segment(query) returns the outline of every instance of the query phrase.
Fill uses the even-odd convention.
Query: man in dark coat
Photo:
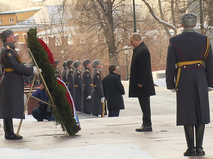
[[[75,61],[73,64],[74,69],[75,67],[74,78],[74,88],[73,95],[74,99],[75,107],[77,111],[82,112],[82,86],[83,86],[82,82],[82,78],[81,63],[80,61]]]
[[[32,73],[39,74],[38,68],[34,67],[27,67],[23,65],[21,60],[18,54],[15,50],[15,44],[16,40],[13,31],[9,29],[8,29],[1,31],[0,36],[1,40],[3,43],[0,54],[0,61],[3,71],[3,76],[1,81],[0,90],[0,118],[2,118],[4,123],[5,139],[10,139],[15,140],[22,139],[23,137],[14,133],[13,126],[13,122],[12,118],[17,118],[19,119],[24,118],[24,98],[23,75],[24,75],[28,76],[34,74]]]
[[[143,122],[141,127],[135,130],[138,132],[143,132],[152,131],[151,113],[150,106],[150,96],[155,95],[155,92],[153,80],[151,68],[151,61],[150,54],[148,49],[142,40],[140,35],[137,33],[133,33],[130,37],[130,42],[133,47],[134,47],[133,52],[132,61],[130,71],[129,95],[129,97],[136,97],[140,100],[139,101],[143,115],[143,119],[142,117]]]
[[[197,18],[195,14],[183,14],[181,17],[181,22],[184,29],[182,34],[170,38],[168,50],[166,72],[166,76],[167,88],[177,92],[177,125],[184,125],[185,135],[187,143],[188,148],[184,155],[185,156],[192,156],[196,155],[201,156],[206,155],[202,147],[205,124],[208,124],[210,121],[209,106],[208,91],[208,86],[209,88],[213,87],[213,57],[211,47],[209,42],[208,37],[195,32],[194,27],[196,26]],[[194,127],[196,134],[196,149],[195,151],[194,144]]]
[[[66,76],[66,72],[68,68],[67,65],[67,61],[64,61],[63,64],[63,68],[64,68],[61,74],[62,77],[61,77],[65,84],[67,85]]]
[[[122,95],[126,94],[125,93],[124,88],[121,82],[120,75],[116,74],[115,72],[116,68],[114,65],[110,65],[108,69],[109,69],[109,75],[105,76],[103,80],[103,88],[105,97],[107,101],[107,106],[109,113],[108,112],[108,117],[118,117],[121,109],[124,109],[124,103]]]
[[[83,88],[82,93],[82,101],[83,109],[83,113],[90,114],[91,114],[92,111],[91,106],[91,92],[93,87],[92,85],[91,74],[90,67],[91,69],[91,64],[90,60],[86,59],[88,60],[84,60],[83,63],[84,68],[85,68],[82,75]]]
[[[101,71],[102,66],[100,60],[94,60],[92,63],[92,65],[94,69],[92,76],[93,85],[94,89],[92,90],[91,99],[92,111],[92,115],[99,116],[97,115],[102,115],[103,108],[102,105],[105,101],[105,97],[104,97],[102,81],[103,80],[102,76]]]

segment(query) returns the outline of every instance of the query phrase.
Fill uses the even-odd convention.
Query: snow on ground
[[[142,159],[140,158],[149,159],[153,159],[153,157],[142,151],[141,151],[139,147],[132,145],[117,146],[107,145],[92,145],[88,146],[74,147],[55,149],[51,150],[39,150],[33,151],[29,149],[19,149],[1,148],[0,151],[1,156],[5,159],[11,159],[11,154],[14,154],[15,158],[18,159],[61,159],[59,158],[68,159],[92,159],[96,158],[107,159]]]
[[[158,79],[154,79],[154,84],[160,87],[165,87],[166,89],[166,79],[165,78],[162,78]]]

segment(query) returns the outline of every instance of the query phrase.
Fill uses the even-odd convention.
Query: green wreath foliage
[[[42,74],[52,97],[56,107],[54,109],[53,107],[53,112],[56,118],[56,122],[57,124],[61,124],[63,131],[68,131],[66,132],[70,135],[75,135],[79,130],[79,128],[73,114],[72,115],[73,110],[68,101],[66,98],[66,89],[62,86],[57,83],[57,79],[55,76],[55,69],[49,62],[47,53],[44,49],[40,44],[37,37],[37,30],[36,28],[32,28],[27,32],[28,38],[27,37],[28,47],[31,51],[38,65],[38,67],[42,69]]]

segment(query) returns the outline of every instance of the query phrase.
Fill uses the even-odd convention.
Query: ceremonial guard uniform
[[[82,75],[83,86],[82,101],[83,109],[83,113],[90,114],[91,114],[91,92],[93,87],[92,86],[91,74],[90,71],[91,73],[89,66],[91,66],[90,62],[89,60],[85,60],[83,63],[83,65],[85,68]]]
[[[204,132],[205,124],[208,124],[210,121],[209,104],[208,93],[208,86],[209,88],[213,87],[213,57],[211,48],[208,37],[195,32],[194,28],[196,24],[197,19],[196,15],[192,14],[183,14],[181,18],[181,22],[184,28],[183,33],[174,37],[170,38],[170,42],[168,50],[166,72],[166,76],[167,88],[176,91],[177,99],[177,125],[184,125],[185,134],[188,148],[184,155],[185,156],[195,156],[193,155],[201,156],[206,155],[202,147]],[[194,127],[196,134],[196,150],[194,147]]]
[[[56,68],[55,72],[55,76],[61,78],[61,72],[57,65],[59,64],[59,60],[55,60],[55,70]]]
[[[73,67],[76,69],[74,73],[74,98],[75,107],[77,111],[82,112],[82,84],[83,86],[82,81],[82,71],[80,70],[81,64],[79,61],[75,61],[77,62],[74,62]]]
[[[67,85],[66,75],[66,71],[68,67],[67,66],[67,61],[64,61],[63,66],[64,70],[63,68],[62,75],[61,74],[62,78],[62,79],[65,83]]]
[[[74,76],[74,71],[75,71],[73,67],[72,68],[73,60],[68,60],[67,62],[67,66],[68,68],[66,72],[66,79],[68,88],[72,96],[73,96],[74,85],[73,74]]]
[[[94,89],[92,90],[91,99],[92,111],[92,115],[99,116],[97,115],[102,115],[102,104],[103,104],[105,99],[104,97],[102,81],[103,80],[102,75],[100,70],[101,69],[96,67],[101,64],[99,60],[94,60],[96,61],[93,61],[92,65],[94,68],[94,70],[92,76],[93,85]]]
[[[0,59],[1,64],[3,71],[3,76],[1,81],[0,90],[0,118],[2,118],[4,123],[5,138],[14,140],[18,139],[22,139],[22,136],[18,135],[15,134],[13,128],[13,123],[12,118],[17,118],[19,119],[24,118],[24,98],[23,75],[29,76],[33,74],[34,73],[38,74],[38,70],[34,67],[27,67],[23,65],[21,60],[18,54],[15,50],[15,37],[12,30],[8,29],[7,30],[3,30],[0,34],[1,39],[3,43],[3,47],[1,48]]]

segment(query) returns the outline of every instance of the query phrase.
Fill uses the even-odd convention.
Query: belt
[[[93,84],[90,84],[90,86],[93,86]],[[85,86],[85,84],[82,85]]]
[[[4,68],[4,71],[7,72],[11,72],[16,71],[11,68]]]
[[[188,61],[180,62],[176,63],[178,70],[177,76],[177,80],[175,85],[175,89],[178,90],[177,88],[179,83],[181,71],[182,65],[184,68],[188,65],[198,64],[198,66],[203,65],[203,61],[202,60],[198,60],[196,61]]]
[[[76,87],[78,87],[78,85],[73,85]]]

